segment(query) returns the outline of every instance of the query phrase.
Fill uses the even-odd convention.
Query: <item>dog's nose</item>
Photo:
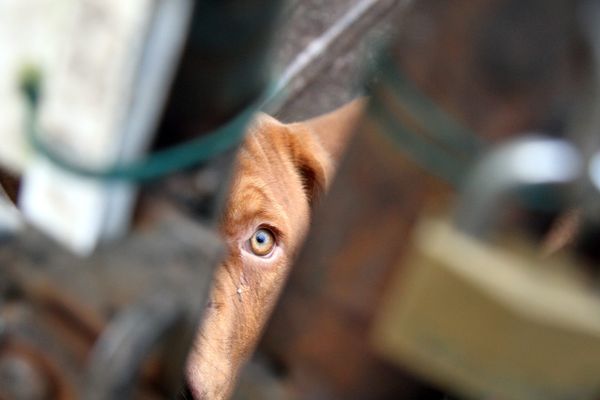
[[[181,389],[177,398],[177,400],[197,400],[199,399],[195,399],[190,388],[188,383],[186,382],[182,389]]]
[[[214,396],[209,394],[202,385],[195,383],[192,385],[186,380],[177,397],[177,400],[209,400],[214,398]]]

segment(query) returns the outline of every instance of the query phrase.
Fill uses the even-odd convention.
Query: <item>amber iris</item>
[[[252,236],[249,241],[251,250],[255,255],[263,257],[269,255],[272,251],[275,245],[275,238],[273,233],[269,229],[263,228],[259,228]]]

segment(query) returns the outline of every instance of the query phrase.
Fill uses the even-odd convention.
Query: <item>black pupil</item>
[[[256,236],[256,241],[260,244],[261,244],[265,243],[267,239],[266,234],[267,233],[262,232],[258,232]]]

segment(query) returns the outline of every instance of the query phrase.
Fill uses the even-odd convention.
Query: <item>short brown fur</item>
[[[308,121],[286,125],[264,114],[257,116],[238,155],[236,168],[226,208],[221,220],[220,229],[229,251],[226,259],[217,269],[208,306],[205,312],[204,321],[188,363],[188,382],[195,399],[221,399],[229,397],[240,367],[253,351],[289,271],[292,261],[300,246],[309,224],[311,208],[320,194],[327,188],[339,157],[363,107],[363,100],[357,100],[329,114]],[[277,245],[272,257],[263,258],[253,255],[244,245],[258,227],[268,227],[277,236]]]

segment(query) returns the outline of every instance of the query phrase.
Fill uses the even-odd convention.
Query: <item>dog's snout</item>
[[[180,391],[177,397],[177,400],[194,400],[194,399],[193,395],[189,386],[186,382]]]
[[[194,385],[193,389],[189,382],[186,381],[179,393],[176,400],[208,400],[208,396],[204,395],[201,389],[198,385]]]

